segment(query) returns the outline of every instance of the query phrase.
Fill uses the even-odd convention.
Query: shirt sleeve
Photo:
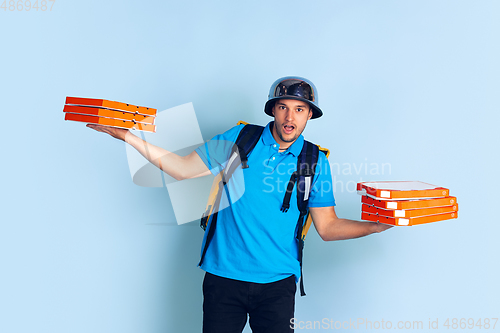
[[[240,132],[244,125],[238,125],[221,134],[217,135],[203,145],[199,147],[195,150],[209,170],[215,175],[224,169],[230,156],[233,147]]]
[[[308,203],[308,207],[321,207],[336,206],[335,202],[333,190],[333,184],[330,165],[328,160],[324,154],[320,152],[319,154],[318,161],[316,167],[314,180]]]

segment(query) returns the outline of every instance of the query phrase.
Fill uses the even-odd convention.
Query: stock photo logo
[[[136,150],[130,146],[126,144],[126,154],[132,181],[137,185],[143,187],[167,187],[170,199],[174,212],[177,225],[183,224],[199,220],[205,211],[207,201],[215,176],[211,175],[179,181],[165,173],[149,162]],[[156,133],[144,132],[138,132],[142,139],[152,144],[163,148],[170,152],[183,156],[188,155],[204,143],[193,105],[191,102],[162,111],[158,112],[155,122],[157,129]],[[237,201],[244,194],[244,182],[237,179],[233,183],[239,183],[237,190],[231,191],[237,194],[231,196],[232,202]],[[222,210],[230,205],[226,195],[223,195],[219,209]],[[243,177],[240,166],[233,177]],[[234,144],[228,143],[218,142],[221,144]]]

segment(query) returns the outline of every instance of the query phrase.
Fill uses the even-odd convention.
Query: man
[[[246,324],[248,315],[252,332],[292,332],[291,320],[294,316],[294,302],[297,282],[300,276],[300,264],[298,258],[298,245],[295,236],[299,211],[298,205],[291,201],[289,210],[280,210],[290,174],[297,169],[297,158],[301,152],[304,141],[302,133],[309,119],[321,117],[322,112],[317,103],[317,90],[310,80],[298,77],[286,77],[278,80],[272,85],[265,109],[265,113],[275,118],[268,124],[248,157],[249,168],[241,170],[243,177],[238,181],[228,182],[226,186],[230,206],[218,212],[217,228],[207,248],[201,268],[206,271],[203,287],[204,300],[203,332],[241,332]],[[218,173],[226,167],[233,145],[244,125],[237,126],[214,138],[187,156],[182,157],[150,144],[125,130],[88,124],[91,128],[111,135],[130,144],[152,163],[176,179],[180,180]],[[308,200],[308,207],[316,229],[323,240],[327,241],[357,238],[389,229],[388,225],[337,218],[329,164],[325,156],[319,154],[318,160]],[[244,193],[241,193],[241,185],[237,182],[244,183]],[[204,245],[208,241],[205,234]]]

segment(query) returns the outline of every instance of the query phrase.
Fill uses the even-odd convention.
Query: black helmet
[[[316,88],[312,82],[304,78],[293,76],[287,76],[289,77],[284,77],[277,80],[273,83],[269,91],[268,100],[265,105],[265,113],[273,117],[272,110],[275,100],[284,99],[293,99],[307,102],[310,106],[313,112],[312,119],[321,117],[324,114],[318,106],[318,96]]]

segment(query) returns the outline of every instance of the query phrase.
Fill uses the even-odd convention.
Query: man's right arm
[[[210,175],[211,173],[202,160],[195,151],[186,156],[181,156],[149,143],[143,140],[132,133],[129,130],[100,125],[88,124],[88,127],[100,132],[106,133],[129,144],[133,147],[150,162],[175,179],[180,180]]]

